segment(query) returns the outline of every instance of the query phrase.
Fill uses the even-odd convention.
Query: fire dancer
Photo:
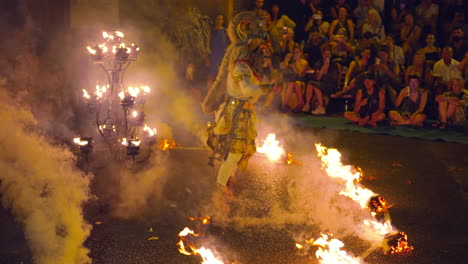
[[[260,69],[270,59],[265,51],[265,44],[263,32],[257,20],[254,12],[245,11],[236,15],[228,27],[228,33],[231,43],[225,54],[216,79],[202,105],[204,112],[209,113],[215,112],[215,124],[208,128],[208,144],[213,150],[210,165],[213,165],[213,159],[223,160],[217,176],[217,183],[224,192],[228,190],[226,187],[230,178],[238,167],[245,169],[249,158],[256,152],[255,140],[257,133],[255,128],[256,116],[254,110],[254,104],[261,95],[270,91],[272,84],[263,84],[260,75]]]

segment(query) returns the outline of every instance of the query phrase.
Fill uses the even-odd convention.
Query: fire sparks
[[[362,262],[357,258],[348,255],[346,251],[341,250],[345,243],[337,239],[330,239],[328,235],[320,234],[323,236],[313,241],[312,240],[312,245],[320,246],[316,252],[316,256],[319,260],[319,262],[325,264],[336,263],[358,264]]]
[[[148,126],[147,125],[146,123],[144,126],[144,129],[143,129],[146,133],[147,131],[148,136],[152,137],[156,135],[157,133],[157,129],[155,128],[153,129]]]
[[[279,146],[279,141],[276,140],[276,135],[272,133],[270,133],[265,140],[262,147],[257,147],[257,152],[264,154],[272,161],[278,161],[285,153],[284,149],[283,148]]]
[[[165,139],[161,141],[160,145],[160,149],[164,151],[171,149],[173,149],[176,145],[176,144],[175,140],[173,140]]]
[[[198,237],[199,235],[192,230],[186,227],[179,233],[180,240],[177,244],[179,248],[179,253],[190,256],[191,255],[199,255],[202,259],[201,264],[224,264],[224,262],[218,259],[215,255],[210,249],[203,247],[197,248],[194,242],[189,237]]]
[[[205,225],[211,223],[211,217],[209,216],[204,216],[206,217],[193,218],[195,217],[191,217],[188,219],[192,221],[199,220],[200,220],[203,225]]]

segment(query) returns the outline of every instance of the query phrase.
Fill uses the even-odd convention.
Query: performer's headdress
[[[247,59],[249,52],[246,45],[250,44],[254,39],[264,39],[266,34],[259,25],[256,15],[254,11],[244,11],[237,14],[231,21],[227,29],[227,33],[232,44],[227,49],[225,54],[216,79],[209,91],[202,104],[203,112],[210,113],[214,112],[223,99],[223,96],[226,92],[226,78],[230,69],[236,60]]]

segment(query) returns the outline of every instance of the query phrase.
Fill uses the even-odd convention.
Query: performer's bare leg
[[[224,187],[226,187],[230,177],[234,174],[237,167],[238,162],[240,161],[242,157],[242,153],[229,153],[227,158],[221,166],[218,172],[217,181],[218,184]]]

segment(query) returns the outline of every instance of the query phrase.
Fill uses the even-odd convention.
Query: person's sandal
[[[432,127],[436,128],[440,128],[440,127],[443,123],[439,121],[436,121],[436,122],[432,124]]]
[[[446,129],[448,127],[447,123],[441,123],[441,124],[438,128],[442,130]]]

